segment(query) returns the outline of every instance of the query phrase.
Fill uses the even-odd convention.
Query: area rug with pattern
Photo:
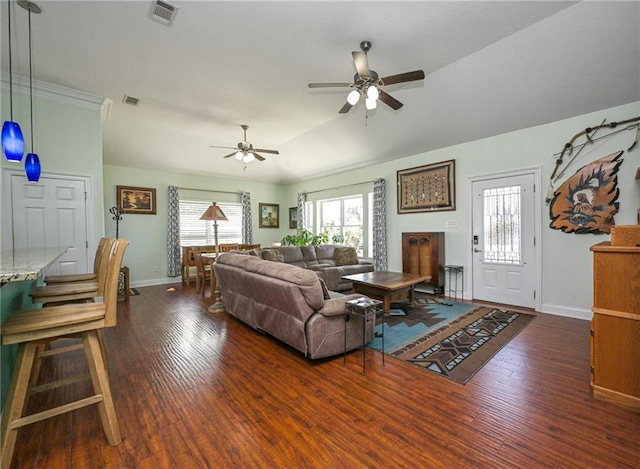
[[[426,308],[406,307],[401,309],[406,315],[386,316],[384,325],[385,353],[460,383],[465,384],[504,346],[529,324],[535,315],[488,307],[479,307],[461,303],[441,301],[436,304],[427,304]],[[376,329],[376,337],[368,347],[382,350],[382,324],[377,324]],[[412,340],[407,340],[407,330],[414,328],[420,323],[424,332],[417,337],[414,333]],[[440,314],[445,314],[449,311],[448,318],[437,319]],[[436,326],[428,324],[437,321]],[[445,313],[439,313],[444,309]]]
[[[409,304],[407,300],[392,303],[389,315],[385,315],[385,341],[384,345],[385,353],[389,354],[425,336],[430,332],[442,327],[474,309],[474,305],[453,301],[443,298],[421,293],[416,293],[413,306]],[[378,323],[376,327],[376,338],[368,344],[368,347],[381,351],[382,347],[381,333],[382,329],[380,317],[378,317]]]
[[[396,351],[391,355],[430,371],[464,384],[505,345],[521,331],[535,316],[530,314],[485,307],[479,307],[461,318]]]

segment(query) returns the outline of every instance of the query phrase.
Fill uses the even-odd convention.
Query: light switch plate
[[[457,220],[446,220],[445,223],[445,228],[457,228],[458,226]]]

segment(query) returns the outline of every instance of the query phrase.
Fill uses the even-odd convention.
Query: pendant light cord
[[[29,5],[28,18],[29,45],[29,64],[30,86],[30,112],[31,134],[31,152],[34,153],[33,136],[34,132],[33,121],[33,103],[32,80],[33,82],[32,73],[32,43],[31,20],[31,5]]]
[[[10,94],[10,114],[11,122],[13,122],[13,118],[12,87],[12,58],[11,35],[11,6],[10,8],[11,1],[9,0],[7,1],[8,15],[8,29],[9,39],[8,43],[9,53],[9,70],[10,78],[9,82]]]

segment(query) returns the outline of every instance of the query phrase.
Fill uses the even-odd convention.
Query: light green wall
[[[446,263],[465,266],[465,292],[471,293],[470,261],[470,178],[524,168],[542,168],[542,187],[537,187],[537,195],[542,211],[542,239],[538,242],[542,255],[541,311],[578,317],[589,317],[592,300],[592,257],[589,246],[611,238],[606,236],[568,234],[549,228],[548,206],[544,202],[549,177],[555,165],[554,154],[561,150],[571,136],[583,129],[600,124],[605,117],[610,122],[640,116],[640,102],[607,110],[442,149],[288,186],[285,199],[293,205],[297,193],[337,187],[382,178],[386,181],[389,270],[401,270],[401,233],[411,231],[444,231],[446,235]],[[396,171],[451,159],[456,159],[456,211],[411,214],[397,214]],[[640,184],[634,178],[640,163],[640,147],[626,153],[618,176],[620,211],[614,218],[617,224],[635,224],[637,211],[640,206]],[[619,150],[627,150],[635,137],[635,129],[583,150],[579,161],[567,170],[568,176],[589,162]],[[445,221],[456,221],[459,228],[451,229],[445,227]]]
[[[180,277],[174,278],[167,278],[167,207],[169,185],[185,188],[238,193],[247,192],[251,193],[253,230],[253,242],[268,245],[279,241],[288,231],[287,211],[288,206],[284,205],[284,188],[278,185],[257,183],[236,179],[151,170],[137,170],[133,171],[129,168],[111,165],[104,165],[105,198],[103,210],[105,214],[106,232],[109,236],[115,235],[115,222],[107,210],[116,205],[116,186],[120,185],[152,188],[156,188],[157,204],[157,215],[144,215],[124,214],[119,227],[119,237],[130,239],[131,243],[125,254],[124,263],[130,267],[130,280],[133,285],[149,285],[180,281]],[[258,228],[258,211],[259,203],[274,203],[280,205],[280,229]],[[180,191],[209,201],[232,201],[234,195],[212,192]],[[236,201],[240,202],[238,194]]]

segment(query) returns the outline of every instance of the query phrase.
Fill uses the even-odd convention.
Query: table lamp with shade
[[[218,228],[217,221],[228,221],[228,219],[220,207],[216,205],[216,202],[212,202],[212,205],[207,208],[207,209],[200,218],[200,220],[212,220],[214,223],[214,240],[215,244],[216,254],[219,254],[218,239]]]

